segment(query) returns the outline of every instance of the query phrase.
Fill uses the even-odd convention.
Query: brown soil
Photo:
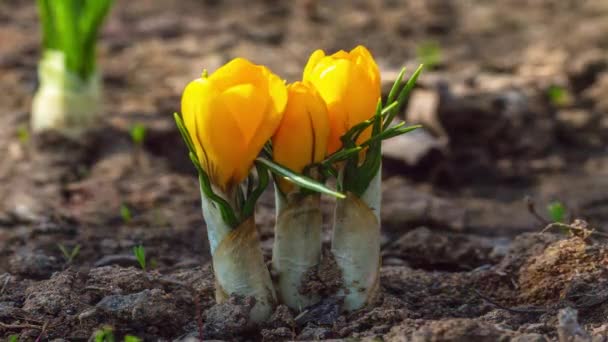
[[[608,333],[608,244],[600,235],[578,236],[554,230],[540,234],[545,225],[529,213],[523,197],[530,196],[542,217],[548,202],[558,200],[566,204],[570,219],[582,218],[599,231],[608,227],[608,3],[604,1],[503,0],[495,1],[248,1],[118,1],[102,34],[99,60],[103,70],[107,108],[103,126],[82,141],[73,142],[51,135],[32,137],[26,133],[32,96],[36,88],[36,64],[41,50],[34,1],[6,0],[0,3],[0,337],[18,335],[20,340],[88,340],[97,329],[110,324],[119,338],[128,333],[147,340],[193,340],[202,332],[204,339],[271,341],[378,337],[388,341],[546,341],[555,340],[606,341]],[[339,300],[331,297],[300,315],[280,305],[266,326],[251,329],[243,323],[252,304],[248,298],[232,298],[223,305],[214,304],[214,283],[196,179],[170,114],[178,110],[181,88],[205,68],[211,70],[239,55],[267,65],[290,81],[298,79],[308,54],[317,47],[331,51],[363,43],[372,50],[382,68],[385,90],[401,65],[417,66],[416,47],[432,40],[440,44],[441,61],[423,74],[410,102],[432,109],[426,112],[410,108],[435,139],[433,153],[414,160],[406,152],[385,158],[381,294],[376,305],[351,314],[340,313]],[[256,214],[265,255],[269,259],[272,245],[273,203],[270,191],[261,198]],[[148,128],[144,145],[137,147],[129,139],[129,127],[140,122]],[[140,271],[130,249],[143,244],[150,269]],[[555,102],[546,95],[553,84],[567,90],[567,100]],[[69,263],[57,245],[81,248],[79,254]],[[130,218],[120,214],[129,207]]]

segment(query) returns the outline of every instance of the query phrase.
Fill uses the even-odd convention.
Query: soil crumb
[[[343,281],[342,275],[333,255],[329,249],[324,249],[321,263],[317,266],[311,267],[303,277],[299,290],[300,294],[317,295],[323,297],[327,297],[335,294],[342,287]]]

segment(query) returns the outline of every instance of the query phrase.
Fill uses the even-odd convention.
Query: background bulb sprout
[[[31,125],[34,131],[54,130],[71,137],[77,137],[87,129],[94,125],[101,111],[101,82],[96,63],[96,42],[99,29],[112,4],[112,0],[37,0],[42,25],[43,51],[38,67],[39,87],[34,97],[32,105]]]

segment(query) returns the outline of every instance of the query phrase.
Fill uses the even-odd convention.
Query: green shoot
[[[568,105],[571,101],[571,96],[568,90],[564,87],[557,85],[551,85],[547,90],[547,96],[552,105],[556,106],[556,107]]]
[[[26,126],[22,125],[17,128],[17,136],[19,141],[22,145],[26,145],[29,141],[30,139],[30,134],[28,129]]]
[[[563,223],[565,222],[566,210],[565,206],[560,202],[559,201],[555,201],[550,203],[547,207],[548,212],[550,217],[553,222]]]
[[[8,342],[16,342],[18,341],[18,337],[20,336],[14,334],[12,336],[11,334],[8,338]]]
[[[76,74],[84,81],[95,72],[95,54],[96,42],[99,29],[112,4],[112,0],[37,0],[42,27],[43,45],[45,50],[61,51],[64,55],[67,69]]]
[[[130,223],[132,219],[132,214],[131,210],[127,205],[123,203],[120,208],[120,215],[124,223]]]
[[[115,342],[115,338],[114,336],[112,327],[108,326],[105,326],[95,332],[94,334],[94,338],[95,342]]]
[[[124,342],[140,342],[143,340],[135,336],[131,335],[126,335],[124,338]]]
[[[146,133],[146,126],[140,123],[137,123],[131,127],[130,132],[129,132],[133,143],[137,146],[141,146],[143,143],[145,139]]]
[[[430,69],[434,68],[442,62],[442,54],[440,46],[437,41],[426,41],[419,45],[416,49],[416,53],[418,61],[423,64]]]
[[[142,245],[138,245],[133,247],[133,253],[137,260],[140,266],[143,271],[146,271],[146,257],[144,248]]]
[[[81,245],[78,244],[71,249],[69,250],[62,244],[57,244],[58,247],[62,253],[65,261],[68,264],[72,264],[72,263],[79,253],[80,249],[81,249]]]

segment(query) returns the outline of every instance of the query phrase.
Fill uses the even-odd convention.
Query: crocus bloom
[[[236,58],[218,69],[208,77],[203,77],[190,82],[185,89],[182,96],[182,114],[201,165],[214,185],[226,192],[246,178],[255,159],[265,144],[271,137],[280,123],[287,101],[287,91],[284,82],[266,67],[253,64],[242,58]]]
[[[323,50],[316,50],[310,57],[303,73],[303,80],[313,83],[327,104],[330,121],[330,135],[328,147],[328,152],[333,153],[341,147],[340,137],[355,125],[370,118],[374,115],[381,90],[379,69],[370,52],[364,46],[358,46],[349,52],[339,51],[330,56],[326,56]],[[359,136],[359,143],[369,138],[371,134],[370,127]]]
[[[288,85],[288,102],[282,120],[272,139],[273,145],[273,156],[274,160],[296,172],[301,173],[306,166],[323,160],[326,156],[329,133],[329,119],[326,104],[312,84],[305,82],[296,82]],[[289,183],[281,182],[282,191],[288,191],[293,185]]]

